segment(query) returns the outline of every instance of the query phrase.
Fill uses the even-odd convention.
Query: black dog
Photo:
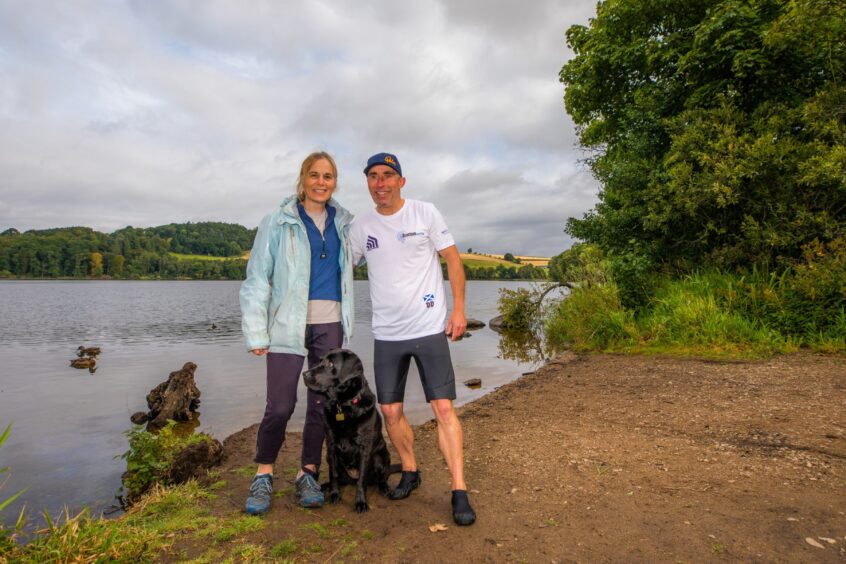
[[[388,475],[401,469],[401,465],[391,466],[389,453],[382,432],[382,419],[376,408],[376,399],[365,378],[362,363],[354,352],[343,349],[335,349],[324,355],[319,364],[304,373],[304,382],[308,388],[326,395],[325,416],[327,447],[327,461],[329,469],[328,498],[330,503],[340,502],[340,485],[356,483],[355,512],[360,513],[370,510],[366,498],[366,486],[376,485],[383,496],[389,494]],[[357,471],[357,479],[353,481],[348,472],[349,468]]]

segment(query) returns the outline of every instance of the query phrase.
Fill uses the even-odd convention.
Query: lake
[[[115,458],[128,448],[124,432],[131,427],[130,414],[147,410],[145,394],[188,361],[197,363],[196,382],[201,392],[200,429],[221,439],[260,420],[264,407],[265,379],[264,360],[247,353],[241,336],[238,281],[0,281],[0,433],[10,421],[15,421],[10,435],[0,452],[0,467],[9,466],[11,475],[0,494],[0,501],[26,486],[30,489],[3,511],[3,522],[12,523],[24,502],[33,521],[43,508],[56,515],[66,504],[73,512],[87,504],[95,514],[112,505],[126,462]],[[457,405],[467,403],[534,368],[532,363],[499,358],[499,336],[487,327],[450,346],[457,379]],[[349,347],[361,356],[372,386],[372,337],[370,333],[370,299],[366,280],[355,282],[356,318],[354,335]],[[487,322],[495,315],[499,287],[517,288],[530,283],[503,281],[468,281],[466,315]],[[406,410],[413,424],[432,419],[413,362],[406,393]],[[79,345],[103,347],[94,374],[68,366]],[[300,432],[305,410],[305,390],[302,386],[297,409],[288,429]],[[460,383],[470,378],[482,378],[482,388],[470,389]]]

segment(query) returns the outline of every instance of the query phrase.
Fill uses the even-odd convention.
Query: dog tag
[[[344,414],[341,409],[340,405],[338,405],[337,408],[337,412],[335,416],[336,421],[343,421],[345,418]]]

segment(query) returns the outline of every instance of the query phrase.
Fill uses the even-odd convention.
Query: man
[[[451,474],[453,519],[459,525],[470,525],[477,519],[468,499],[463,466],[463,433],[453,405],[456,396],[454,373],[450,357],[447,335],[456,341],[467,328],[464,307],[465,276],[458,251],[441,215],[433,204],[402,198],[401,191],[406,182],[397,156],[381,152],[370,158],[364,171],[375,209],[354,222],[350,234],[354,265],[364,256],[367,263],[373,314],[372,327],[375,342],[374,365],[378,399],[388,434],[401,459],[403,471],[398,487],[390,492],[389,497],[396,500],[406,498],[422,482],[413,451],[413,432],[403,410],[405,383],[411,358],[415,359],[426,396],[438,421],[439,444]],[[444,282],[438,255],[445,258],[453,297],[452,312],[447,322]]]

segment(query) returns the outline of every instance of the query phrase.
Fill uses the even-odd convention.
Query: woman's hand
[[[269,350],[268,348],[258,348],[250,350],[251,353],[257,356],[261,356],[266,354]]]

